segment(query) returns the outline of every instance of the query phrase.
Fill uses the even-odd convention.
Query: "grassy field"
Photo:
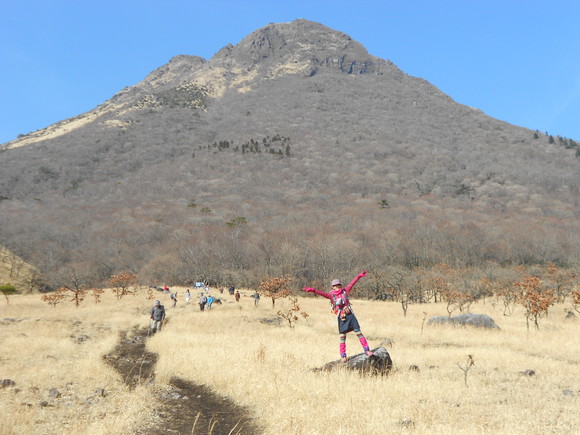
[[[238,304],[231,295],[222,294],[223,305],[215,305],[211,311],[200,312],[193,296],[190,306],[181,298],[176,308],[171,308],[168,295],[159,295],[167,309],[168,323],[163,331],[147,340],[148,349],[158,354],[156,383],[129,389],[119,374],[104,362],[103,356],[117,345],[120,332],[148,326],[148,311],[152,304],[145,294],[126,296],[118,302],[109,291],[99,304],[88,298],[77,308],[69,302],[52,307],[40,301],[40,295],[14,295],[0,306],[0,380],[11,379],[16,385],[0,387],[2,434],[122,434],[138,432],[138,428],[153,422],[158,404],[152,391],[162,388],[174,375],[209,388],[245,407],[265,434],[395,434],[399,433],[458,434],[576,434],[580,433],[580,320],[565,320],[565,306],[552,307],[549,317],[540,321],[540,330],[527,331],[523,312],[516,310],[510,317],[503,316],[502,308],[489,302],[472,305],[471,312],[491,315],[502,330],[487,330],[427,326],[423,319],[446,314],[444,305],[412,305],[406,318],[396,303],[353,300],[353,305],[371,348],[384,344],[394,361],[394,371],[387,377],[364,377],[352,372],[316,373],[310,370],[338,358],[338,337],[335,320],[324,298],[299,297],[299,306],[310,316],[298,320],[293,330],[276,314],[288,301],[278,300],[274,309],[266,298],[255,308],[250,291],[241,290],[242,298]],[[354,334],[349,334],[346,346],[350,356],[362,351]],[[468,355],[472,355],[475,363],[464,376]],[[533,376],[521,373],[533,369]]]

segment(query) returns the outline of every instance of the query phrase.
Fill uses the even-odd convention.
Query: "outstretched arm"
[[[365,269],[364,271],[360,273],[346,286],[345,290],[348,295],[352,289],[359,279],[366,276],[367,271]]]
[[[330,299],[330,294],[323,291],[318,290],[313,288],[308,287],[304,287],[303,289],[305,292],[314,293],[315,293],[323,297]]]

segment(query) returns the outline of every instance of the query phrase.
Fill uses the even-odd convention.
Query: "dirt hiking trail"
[[[146,350],[146,341],[149,335],[148,328],[135,330],[130,339],[126,331],[121,333],[119,343],[114,350],[103,357],[105,361],[120,373],[125,383],[132,389],[141,384],[147,385],[151,389],[152,401],[159,404],[153,417],[154,423],[146,427],[138,428],[135,433],[142,435],[171,434],[237,434],[252,435],[261,433],[250,416],[248,410],[237,405],[226,397],[219,396],[203,385],[197,385],[179,378],[172,378],[168,386],[163,387],[155,385],[155,370],[157,355]]]

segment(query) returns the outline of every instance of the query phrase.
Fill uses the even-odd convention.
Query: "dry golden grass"
[[[118,374],[103,361],[102,356],[115,347],[120,330],[129,329],[138,324],[143,300],[129,304],[116,304],[112,296],[106,298],[104,303],[97,305],[87,300],[77,310],[70,301],[54,308],[40,301],[40,295],[15,295],[10,298],[10,305],[1,306],[0,311],[0,379],[10,379],[16,382],[15,388],[0,389],[3,421],[1,433],[10,434],[60,433],[65,434],[89,433],[94,434],[126,433],[149,414],[152,404],[146,400],[148,393],[142,386],[130,392]],[[54,388],[60,392],[60,398],[49,397],[49,391]],[[95,392],[99,389],[105,389],[104,397]]]
[[[284,302],[279,300],[275,309],[266,298],[255,308],[249,292],[243,290],[240,304],[224,293],[224,305],[215,305],[210,312],[200,312],[194,298],[187,307],[181,297],[177,308],[170,308],[169,297],[162,295],[170,319],[164,331],[148,340],[148,348],[159,355],[156,384],[162,385],[174,375],[204,385],[246,407],[266,434],[301,434],[468,433],[543,434],[580,433],[580,322],[565,320],[563,307],[553,307],[549,318],[541,320],[539,331],[527,331],[521,310],[506,318],[489,303],[473,305],[471,312],[490,314],[502,329],[498,331],[422,326],[426,311],[428,317],[446,313],[443,305],[412,305],[405,319],[398,304],[353,300],[362,329],[373,348],[386,341],[396,369],[387,377],[363,377],[353,372],[315,373],[310,370],[338,357],[338,333],[326,299],[299,298],[300,308],[311,315],[298,321],[294,329],[273,323]],[[76,310],[71,302],[53,308],[40,302],[39,296],[12,296],[10,305],[0,305],[0,379],[13,379],[16,387],[0,389],[0,402],[3,412],[3,434],[85,433],[129,433],[150,421],[155,405],[148,387],[142,386],[130,391],[115,371],[103,362],[102,356],[114,348],[120,331],[147,325],[150,302],[142,295],[125,297],[118,303],[109,292],[99,305],[88,299]],[[347,344],[350,355],[362,350],[354,334],[349,334]],[[468,355],[473,355],[476,364],[467,372],[467,387],[459,365],[465,366]],[[57,388],[63,395],[59,398],[48,398],[49,388]],[[99,398],[94,391],[103,387],[108,395]],[[523,370],[535,370],[535,376],[521,375]],[[420,371],[408,369],[414,364]],[[85,334],[89,339],[79,342]]]

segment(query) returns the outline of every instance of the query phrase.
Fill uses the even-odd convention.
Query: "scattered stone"
[[[484,314],[463,314],[449,317],[447,316],[436,316],[431,318],[427,321],[427,325],[449,325],[470,326],[488,329],[500,329],[491,317]]]
[[[529,376],[530,377],[535,375],[536,374],[534,370],[528,369],[526,370],[518,372],[522,375],[527,376]]]
[[[264,324],[271,325],[273,324],[274,325],[280,326],[281,324],[281,320],[283,320],[279,317],[274,317],[276,318],[263,318],[259,319],[259,322]]]
[[[0,320],[0,324],[5,325],[7,325],[11,323],[19,322],[23,319],[7,318],[3,318],[5,319]]]
[[[339,360],[330,362],[319,368],[313,369],[313,371],[330,371],[338,369],[346,369],[360,372],[361,374],[382,375],[387,375],[392,368],[393,362],[387,350],[383,347],[379,347],[372,350],[373,355],[368,357],[365,353],[361,353],[348,358],[346,362]]]
[[[95,391],[95,394],[100,397],[105,397],[106,395],[105,389],[101,388],[97,388]]]
[[[74,335],[73,337],[74,341],[79,344],[82,343],[87,342],[85,341],[91,340],[91,337],[87,335],[82,334],[80,335],[75,337]]]
[[[41,407],[45,407],[49,406],[49,402],[47,401],[41,401],[40,403],[39,401],[39,406]]]
[[[13,387],[16,385],[15,381],[14,381],[10,379],[2,379],[4,380],[0,380],[0,388],[4,388]]]
[[[412,429],[415,427],[415,423],[414,421],[409,419],[410,420],[404,420],[400,422],[400,425],[405,428],[408,429]]]
[[[420,368],[416,365],[410,365],[409,367],[409,371],[411,371],[420,372]]]
[[[572,311],[568,311],[565,317],[566,320],[575,320],[576,318],[576,316],[574,312]]]
[[[566,396],[573,396],[574,394],[572,390],[568,389],[564,389],[562,392],[563,395]]]
[[[61,394],[56,388],[51,388],[48,393],[49,397],[54,398],[58,398],[62,395]]]
[[[439,348],[463,348],[467,347],[466,345],[457,343],[443,342],[439,342],[441,343],[424,343],[421,345],[425,348],[434,348],[432,347]]]

